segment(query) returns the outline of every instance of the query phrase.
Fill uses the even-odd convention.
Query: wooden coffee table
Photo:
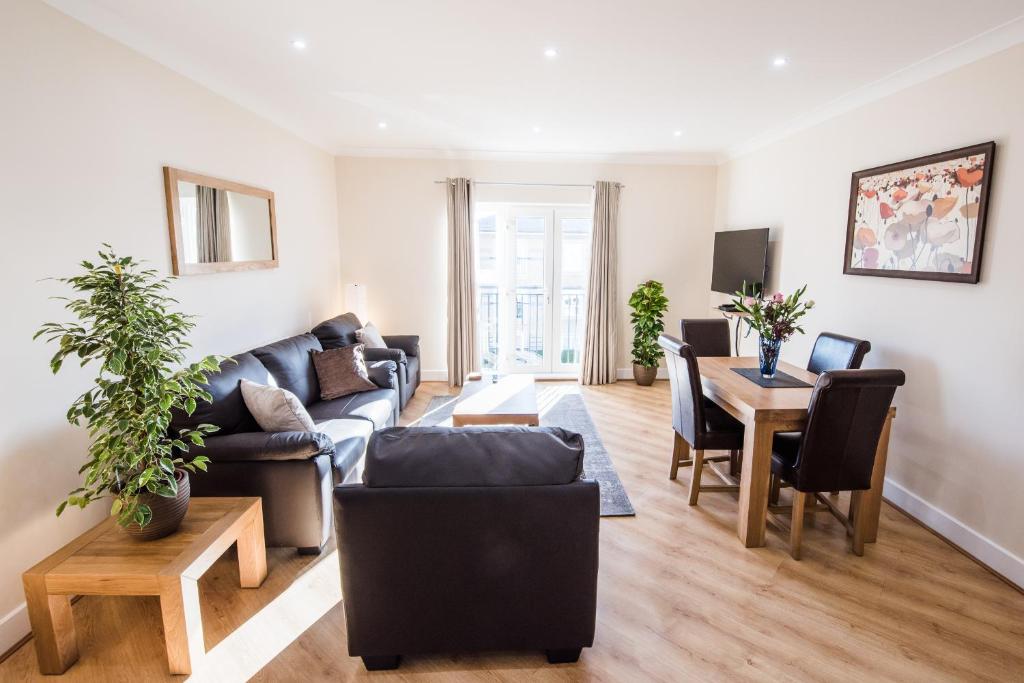
[[[539,426],[539,418],[534,377],[526,374],[507,375],[494,383],[490,377],[482,377],[478,374],[468,376],[452,415],[453,426],[514,424],[534,426]]]
[[[42,674],[63,674],[79,657],[70,599],[74,595],[159,595],[170,674],[190,674],[194,662],[205,654],[197,581],[232,544],[237,543],[241,587],[259,588],[267,574],[261,499],[257,497],[191,498],[188,512],[178,532],[155,541],[138,541],[119,531],[112,516],[23,574],[23,582],[39,666]]]

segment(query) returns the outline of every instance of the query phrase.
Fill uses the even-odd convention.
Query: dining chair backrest
[[[703,394],[696,354],[690,345],[672,336],[662,334],[658,340],[659,346],[664,349],[672,396],[673,426],[676,432],[692,445],[696,446],[699,438],[706,429],[704,410]]]
[[[870,342],[838,334],[823,331],[817,338],[811,353],[807,369],[811,372],[818,374],[828,370],[859,369],[865,356],[871,349]]]
[[[696,356],[702,356],[727,357],[731,356],[731,335],[728,321],[723,318],[711,319],[684,319],[680,320],[681,337],[682,341],[692,346]]]
[[[900,370],[869,369],[825,371],[819,376],[810,399],[807,421],[794,467],[796,476],[793,484],[797,490],[807,492],[864,490],[870,488],[876,449],[896,388],[905,384],[905,374]]]

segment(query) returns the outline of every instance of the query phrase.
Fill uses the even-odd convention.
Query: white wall
[[[595,180],[615,180],[626,186],[621,195],[619,242],[619,297],[621,301],[618,368],[630,368],[631,332],[626,301],[635,285],[649,278],[664,281],[670,304],[665,326],[675,331],[680,317],[707,315],[716,169],[711,166],[626,165],[610,164],[339,157],[336,161],[343,280],[368,285],[369,314],[383,332],[421,334],[422,369],[432,378],[444,378],[446,366],[446,198],[444,186],[433,182],[449,176],[467,176],[483,182],[591,183]],[[480,198],[495,201],[506,191],[517,201],[550,202],[578,201],[579,191],[504,189],[480,186]]]
[[[105,516],[103,505],[69,510],[58,521],[53,511],[63,494],[76,486],[87,443],[84,432],[64,423],[65,408],[86,387],[94,373],[68,365],[57,378],[50,375],[46,363],[54,350],[30,339],[40,322],[62,318],[61,305],[46,298],[65,290],[41,278],[73,274],[79,260],[92,256],[101,242],[109,242],[121,252],[150,260],[160,271],[169,272],[170,260],[161,167],[166,164],[271,189],[276,193],[281,259],[280,269],[185,277],[172,287],[182,310],[200,316],[193,338],[196,353],[231,353],[304,330],[341,308],[334,172],[333,157],[37,1],[4,0],[0,32],[0,213],[3,239],[2,258],[4,389],[0,406],[0,653],[28,631],[19,574]]]
[[[897,394],[898,413],[891,444],[886,495],[1008,576],[1024,585],[1024,456],[1021,402],[1024,360],[1020,352],[1024,323],[1017,300],[1024,286],[1024,236],[1017,213],[1024,176],[1024,46],[1019,46],[890,96],[723,165],[718,176],[717,228],[771,227],[777,245],[775,282],[787,292],[805,283],[819,307],[806,317],[808,334],[784,346],[783,359],[804,364],[816,334],[825,329],[865,338],[874,345],[865,366],[903,368],[908,382]],[[980,284],[972,285],[842,275],[850,172],[994,139],[998,144]]]

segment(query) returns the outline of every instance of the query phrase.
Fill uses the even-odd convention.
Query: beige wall
[[[30,339],[39,323],[62,317],[60,305],[46,298],[64,290],[40,279],[70,274],[105,241],[168,272],[170,263],[161,167],[168,164],[271,189],[276,193],[281,262],[278,270],[185,277],[172,287],[181,309],[200,316],[193,339],[196,353],[232,353],[302,330],[340,309],[340,289],[333,157],[37,1],[5,0],[0,28],[0,201],[3,240],[2,259],[4,386],[0,430],[0,652],[27,631],[19,573],[103,517],[103,505],[70,510],[58,521],[53,512],[63,493],[75,487],[86,446],[85,434],[63,422],[64,411],[94,375],[70,365],[56,378],[47,371],[51,350]]]
[[[1024,235],[1018,218],[1020,189],[1024,184],[1024,46],[1019,46],[877,101],[720,167],[716,223],[719,228],[771,227],[777,244],[775,281],[786,291],[806,283],[819,307],[807,316],[807,335],[786,345],[782,358],[804,364],[817,332],[831,330],[869,339],[874,347],[865,366],[903,368],[907,374],[907,385],[897,393],[898,412],[888,469],[887,496],[1020,582],[1024,545],[1024,455],[1021,401],[1024,359],[1020,352],[1024,323],[1017,300],[1024,287]],[[970,285],[842,275],[842,265],[851,171],[990,140],[998,144],[980,285]]]
[[[444,186],[433,182],[448,176],[467,176],[484,182],[591,183],[597,179],[620,181],[626,186],[621,195],[619,243],[619,297],[621,301],[618,368],[630,368],[631,335],[625,301],[635,284],[650,278],[664,281],[671,304],[666,319],[671,330],[681,316],[707,314],[716,168],[708,166],[630,165],[584,163],[508,162],[469,160],[424,160],[340,157],[336,160],[343,281],[368,285],[369,315],[385,333],[420,333],[424,370],[433,373],[445,372],[446,286],[446,203]],[[480,187],[481,198],[495,201],[507,193],[519,202],[590,201],[589,192]]]

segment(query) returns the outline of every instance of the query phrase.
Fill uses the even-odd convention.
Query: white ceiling
[[[980,44],[1013,43],[1024,36],[1023,0],[896,2],[885,0],[730,0],[573,0],[379,0],[368,2],[341,0],[173,0],[48,0],[49,4],[333,152],[345,154],[410,154],[513,153],[674,160],[718,159],[730,151],[835,107],[933,65],[978,58]],[[775,56],[785,55],[790,63],[780,70],[771,64]],[[546,47],[557,47],[560,57],[550,61],[542,54]],[[290,43],[299,37],[309,45],[299,52]]]

